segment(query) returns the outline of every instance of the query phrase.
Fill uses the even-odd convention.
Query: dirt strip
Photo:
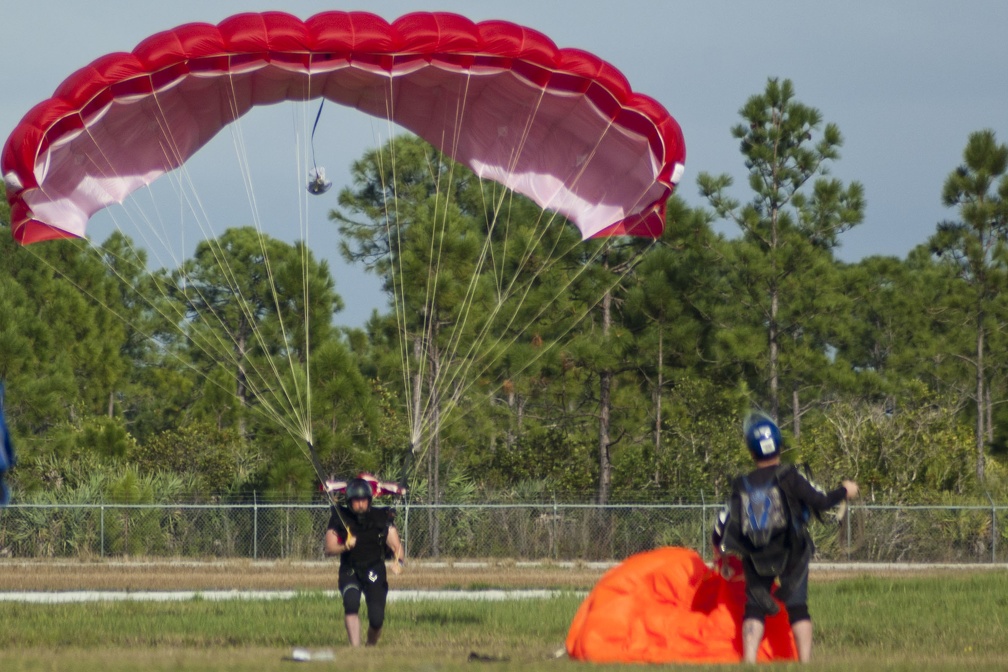
[[[126,561],[82,562],[20,561],[0,561],[0,591],[56,591],[89,590],[156,591],[173,590],[330,590],[336,587],[337,562],[259,562],[236,560],[216,562]],[[394,590],[473,590],[495,588],[522,588],[564,590],[589,590],[608,568],[601,565],[479,562],[467,562],[408,563],[401,575],[389,574],[390,588]]]
[[[336,562],[226,560],[222,561],[152,560],[60,561],[1,559],[0,564],[0,592],[36,591],[89,591],[290,590],[298,591],[333,590],[336,585]],[[614,563],[585,563],[525,562],[485,560],[456,560],[436,562],[426,561],[409,562],[400,576],[389,573],[390,588],[394,590],[475,590],[498,589],[589,590]],[[899,578],[914,576],[937,576],[950,573],[1004,571],[1008,566],[1002,564],[964,565],[879,564],[861,563],[840,564],[814,563],[809,574],[812,581],[830,580],[865,575]]]

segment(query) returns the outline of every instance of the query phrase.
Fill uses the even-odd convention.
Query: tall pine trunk
[[[236,344],[237,365],[236,378],[236,397],[239,407],[239,427],[238,425],[239,436],[243,439],[247,438],[247,430],[246,425],[245,412],[247,401],[247,372],[245,366],[245,359],[247,343],[246,331],[244,322],[243,321],[238,331],[238,336]]]
[[[983,323],[984,315],[983,310],[977,310],[976,369],[976,439],[975,443],[976,451],[976,477],[982,483],[985,478],[985,461],[984,450],[985,438],[984,387],[984,332]]]
[[[655,407],[654,443],[655,465],[655,473],[654,480],[656,487],[660,487],[660,468],[661,442],[662,404],[663,378],[663,330],[659,328],[659,339],[657,357],[657,372],[655,389],[653,395],[653,399]]]
[[[604,504],[608,502],[611,487],[612,469],[609,451],[611,442],[610,437],[611,391],[613,372],[604,368],[599,374],[599,426],[598,435],[599,467],[598,504]],[[612,292],[607,289],[602,298],[602,325],[603,343],[608,338],[611,325]]]

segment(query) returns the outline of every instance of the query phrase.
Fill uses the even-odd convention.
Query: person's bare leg
[[[743,662],[750,663],[756,663],[758,650],[763,638],[764,632],[764,623],[757,619],[750,618],[743,620],[742,626],[743,656]]]
[[[376,645],[380,637],[381,633],[381,629],[379,627],[378,629],[369,626],[367,637],[367,646],[372,646]]]
[[[361,645],[360,632],[360,622],[358,614],[347,614],[345,617],[345,624],[348,637],[351,646],[357,647]]]
[[[811,619],[806,619],[793,623],[791,627],[794,637],[800,662],[809,662],[811,658],[813,637],[813,628]]]

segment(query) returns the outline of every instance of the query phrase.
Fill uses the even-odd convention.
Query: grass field
[[[576,670],[640,670],[639,666],[588,666],[555,657],[584,591],[604,570],[585,567],[492,565],[482,566],[416,566],[392,581],[400,587],[484,588],[545,587],[570,591],[556,598],[487,603],[450,601],[390,602],[383,641],[376,649],[352,650],[344,645],[341,604],[319,591],[332,588],[333,566],[320,563],[237,563],[170,565],[148,564],[20,563],[0,562],[0,590],[139,589],[146,590],[252,588],[296,589],[305,591],[291,600],[236,600],[219,603],[199,598],[182,602],[116,602],[65,604],[0,603],[0,671],[35,671],[114,672],[129,670],[256,671],[290,670],[306,665],[313,669],[430,671],[435,670]],[[813,670],[1002,670],[1008,668],[1008,637],[1004,620],[1008,610],[1008,573],[1001,570],[814,574],[810,591],[817,636]],[[297,646],[335,651],[335,662],[297,663],[283,660]],[[470,663],[473,652],[484,660]],[[718,669],[688,666],[688,670]]]

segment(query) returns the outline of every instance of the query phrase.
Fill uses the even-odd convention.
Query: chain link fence
[[[312,560],[321,558],[321,542],[329,516],[327,504],[124,504],[13,504],[0,511],[0,554],[22,558],[65,558],[92,559],[104,557],[185,558],[197,559],[228,558]],[[398,508],[396,523],[406,543],[408,556],[417,559],[453,558],[573,561],[611,561],[660,546],[672,545],[698,548],[709,560],[711,524],[721,505],[462,504],[427,505],[417,504]],[[820,561],[938,563],[1008,563],[1008,506],[852,506],[842,524],[812,523]]]

